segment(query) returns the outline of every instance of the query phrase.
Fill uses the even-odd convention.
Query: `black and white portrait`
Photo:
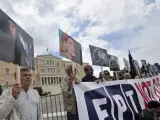
[[[118,58],[118,57],[112,55],[108,55],[109,57],[108,56],[109,60],[109,66],[111,71],[119,71],[120,69]]]
[[[89,45],[91,56],[92,60],[92,64],[95,65],[100,66],[104,66],[109,67],[109,62],[107,52],[107,50],[93,46]]]
[[[146,60],[141,60],[142,66],[145,65],[143,66],[147,66]]]

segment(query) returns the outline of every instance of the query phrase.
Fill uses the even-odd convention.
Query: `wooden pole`
[[[16,69],[16,83],[17,83],[21,84],[20,77],[20,66],[17,66]]]
[[[72,60],[72,69],[74,76],[75,74],[75,64]]]

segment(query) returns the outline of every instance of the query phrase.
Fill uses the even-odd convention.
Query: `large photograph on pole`
[[[109,60],[109,63],[110,71],[120,71],[120,67],[118,59],[118,57],[112,55],[108,55],[109,57],[108,56]]]
[[[146,68],[147,64],[146,60],[141,60],[142,66],[144,65]]]
[[[123,59],[125,67],[126,70],[129,71],[130,71],[130,66],[129,61],[124,58]]]
[[[34,53],[33,38],[29,35],[19,26],[6,14],[1,10],[0,11],[0,61],[2,61],[15,64],[22,66],[32,68],[30,69],[34,69]]]
[[[107,53],[107,50],[97,47],[90,45],[89,46],[91,55],[92,63],[93,65],[102,66],[109,67],[109,61]]]
[[[60,47],[59,45],[60,51],[60,55],[66,58],[79,64],[82,64],[82,53],[81,44],[79,43],[71,37],[65,33],[63,31],[59,30],[59,40],[60,44],[59,42]]]

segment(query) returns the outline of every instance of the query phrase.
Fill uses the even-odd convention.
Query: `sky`
[[[82,45],[83,61],[91,64],[91,57],[89,51],[89,45],[100,47],[106,49],[108,53],[114,55],[118,57],[121,68],[124,68],[123,58],[128,59],[128,50],[131,50],[132,57],[140,62],[141,58],[152,64],[155,62],[160,62],[160,57],[159,53],[160,49],[160,32],[159,34],[160,26],[159,22],[160,20],[160,0],[0,0],[0,8],[5,12],[16,22],[28,33],[34,38],[35,55],[46,54],[46,50],[48,47],[49,52],[59,56],[59,43],[58,28],[70,35]],[[94,69],[96,76],[97,76],[101,69],[100,67],[94,65]],[[104,70],[110,68],[103,68]]]

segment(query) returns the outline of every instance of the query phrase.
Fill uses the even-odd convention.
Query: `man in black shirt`
[[[93,70],[92,66],[88,65],[87,64],[84,68],[84,71],[86,75],[82,78],[82,82],[93,82],[97,80],[98,79],[94,76],[93,75]]]
[[[140,115],[140,120],[153,120],[157,119],[157,113],[159,113],[160,111],[160,103],[156,101],[150,101],[148,104],[148,108],[143,110]]]

